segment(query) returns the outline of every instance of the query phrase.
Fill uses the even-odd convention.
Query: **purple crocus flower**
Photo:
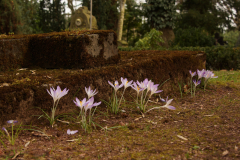
[[[138,92],[136,93],[139,94],[139,92],[143,90],[143,88],[140,88],[136,83],[135,81],[131,87]]]
[[[189,72],[191,75],[191,77],[194,77],[196,74],[196,72],[192,72],[190,69]]]
[[[204,77],[205,73],[205,72],[204,68],[202,71],[197,70],[198,78],[199,79],[203,77]]]
[[[201,80],[195,81],[197,80],[193,80],[193,82],[195,86],[195,87],[201,83]]]
[[[66,88],[62,91],[60,87],[58,85],[56,90],[52,87],[51,89],[50,87],[50,92],[47,90],[48,93],[53,97],[54,103],[58,100],[60,100],[60,98],[67,94],[69,90],[66,89]]]
[[[160,100],[167,103],[163,106],[161,107],[167,108],[173,110],[177,109],[176,108],[172,106],[170,106],[170,102],[171,103],[173,99],[168,100],[168,98],[167,96],[166,100],[162,99]]]
[[[204,76],[206,80],[210,78],[218,78],[218,76],[215,76],[213,72],[209,70],[206,71]]]
[[[125,79],[121,77],[121,81],[124,87],[124,89],[125,89],[132,85],[133,80],[132,80],[129,82],[126,77]]]
[[[148,82],[149,82],[147,78],[142,82],[137,81],[138,86],[144,90],[147,88]]]
[[[84,107],[86,112],[87,110],[93,108],[91,107],[97,106],[101,104],[101,102],[95,103],[94,102],[94,97],[92,97],[87,101],[87,105]]]
[[[117,91],[117,90],[121,88],[122,86],[123,88],[123,84],[119,85],[118,81],[115,81],[114,86],[109,80],[108,82],[114,89],[116,93]]]
[[[88,96],[88,99],[92,97],[98,93],[95,88],[94,92],[93,89],[92,91],[89,85],[89,88],[86,88],[85,86],[85,90]]]
[[[72,132],[69,128],[67,131],[68,136],[69,135],[72,135],[78,132],[78,130],[73,130]]]
[[[151,80],[149,80],[147,86],[147,92],[151,90],[151,86],[154,85],[154,81],[153,83]]]
[[[12,124],[18,123],[18,121],[16,120],[8,120],[7,123]]]
[[[159,93],[163,91],[164,90],[156,90],[158,89],[158,85],[160,84],[153,85],[155,84],[151,84],[150,90],[151,90],[150,96],[156,93]]]
[[[2,130],[5,131],[8,136],[9,136],[9,134],[5,127],[2,127]]]
[[[75,102],[73,99],[73,101],[79,108],[80,106],[81,112],[83,108],[83,107],[87,105],[89,103],[86,102],[86,98],[84,98],[81,102],[77,97]]]

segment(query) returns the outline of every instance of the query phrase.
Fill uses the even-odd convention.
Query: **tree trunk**
[[[117,36],[117,40],[120,41],[122,40],[122,36],[123,24],[124,19],[125,7],[126,0],[119,0],[120,6],[120,15],[118,23],[118,29]]]
[[[163,28],[165,29],[161,29],[159,30],[163,32],[163,33],[162,37],[164,41],[164,43],[159,44],[164,47],[169,48],[170,47],[172,42],[174,41],[175,37],[173,30],[169,28]]]
[[[71,15],[75,14],[74,13],[73,0],[68,0],[68,7],[69,7],[71,11]]]

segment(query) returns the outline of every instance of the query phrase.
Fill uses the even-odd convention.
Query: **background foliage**
[[[158,30],[164,28],[172,28],[174,24],[174,19],[175,21],[176,17],[175,0],[147,0],[146,14],[148,19],[148,22],[151,27],[151,28],[155,28]]]
[[[54,0],[52,4],[50,0],[42,0],[40,1],[39,18],[39,26],[42,31],[43,32],[45,33],[55,31],[59,32],[60,31],[65,29],[65,18],[63,14],[65,13],[65,7],[64,9],[65,3],[61,3],[61,0]]]
[[[213,46],[214,42],[215,41],[213,37],[205,31],[204,30],[203,28],[191,28],[193,27],[186,29],[180,29],[182,28],[175,29],[175,39],[173,45],[176,45],[182,47],[195,47],[199,46],[202,47],[209,46]]]
[[[92,1],[93,7],[92,5],[93,12],[92,14],[96,17],[97,21],[98,27],[100,30],[109,30],[111,29],[116,31],[117,30],[118,16],[118,9],[117,11],[118,4],[116,0],[94,0]],[[90,11],[90,0],[83,0],[82,4],[83,6],[87,6]]]
[[[163,43],[164,41],[161,36],[162,36],[162,32],[160,31],[155,30],[157,29],[152,29],[150,32],[145,34],[143,39],[138,39],[140,40],[136,42],[135,47],[147,49],[156,49],[161,48],[160,43]]]
[[[223,36],[224,40],[227,41],[229,46],[234,47],[237,41],[239,35],[239,31],[235,30],[236,31],[229,31],[224,33]]]

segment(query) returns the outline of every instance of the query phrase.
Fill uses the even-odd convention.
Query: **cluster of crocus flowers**
[[[42,116],[44,117],[50,121],[50,126],[51,124],[52,128],[55,120],[55,115],[56,109],[60,99],[67,94],[69,90],[66,89],[66,88],[63,90],[61,90],[61,89],[58,85],[56,91],[53,87],[49,89],[51,90],[49,91],[47,90],[48,93],[52,96],[53,100],[54,101],[53,106],[51,110],[52,110],[52,114],[50,118],[44,111],[45,115],[46,116]]]
[[[80,110],[79,117],[77,118],[81,117],[81,120],[82,126],[85,131],[86,132],[90,130],[91,130],[92,119],[94,112],[92,114],[92,108],[96,106],[99,106],[101,103],[102,102],[94,103],[94,98],[93,96],[97,94],[96,90],[93,91],[89,86],[88,90],[85,86],[85,90],[88,96],[88,101],[85,97],[83,100],[80,101],[76,96],[76,101],[73,100],[74,104],[80,108]],[[87,112],[89,111],[88,122],[87,119]]]
[[[192,92],[192,82],[194,85],[194,94],[195,96],[195,91],[197,86],[201,83],[201,79],[204,83],[204,90],[205,90],[207,83],[208,79],[212,78],[216,78],[219,76],[215,76],[213,72],[209,70],[204,70],[206,69],[198,70],[197,68],[197,72],[193,72],[190,70],[189,72],[191,76],[191,94]],[[192,79],[196,74],[198,78],[196,79],[198,80],[192,80]],[[204,77],[204,81],[202,80]]]
[[[141,82],[137,81],[136,83],[134,82],[132,86],[133,89],[137,91],[137,98],[136,103],[138,107],[142,113],[146,112],[146,110],[147,104],[152,95],[158,93],[162,92],[162,90],[158,90],[158,88],[159,84],[155,84],[150,80],[149,80],[146,78],[145,80]],[[139,95],[140,91],[141,93],[140,99],[139,100]]]
[[[119,111],[121,102],[126,89],[131,86],[133,81],[128,81],[127,78],[122,78],[121,76],[121,80],[122,84],[120,85],[118,81],[115,81],[114,84],[109,81],[107,82],[114,88],[114,92],[112,97],[109,103],[106,102],[110,109],[112,113],[117,114]],[[117,92],[120,88],[124,87],[123,93],[122,94],[120,100],[118,100],[117,96]]]

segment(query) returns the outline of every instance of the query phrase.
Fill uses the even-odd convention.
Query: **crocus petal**
[[[9,137],[9,134],[5,127],[3,127],[2,130],[4,130]]]
[[[78,132],[78,130],[70,131],[72,130],[68,129],[67,132],[68,135],[72,135]]]
[[[177,109],[176,108],[172,106],[168,106],[167,108],[173,110]]]
[[[8,120],[7,123],[13,124],[19,122],[16,120]]]
[[[197,70],[198,78],[199,79],[205,76],[205,72],[207,72],[203,69],[202,71]]]
[[[109,80],[108,82],[114,89],[115,87]]]
[[[101,102],[95,103],[94,102],[94,97],[92,97],[88,100],[87,104],[88,103],[85,107],[85,111],[88,111],[86,110],[93,108],[91,107],[97,106],[101,104]]]
[[[158,90],[157,92],[158,86],[160,84],[155,84],[157,85],[151,85],[150,91],[151,89],[151,95],[155,94],[156,93],[162,92],[162,90]]]

